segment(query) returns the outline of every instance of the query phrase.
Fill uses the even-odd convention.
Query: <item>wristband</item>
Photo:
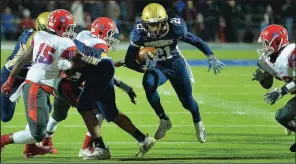
[[[289,93],[296,89],[296,86],[295,81],[293,81],[287,84],[281,88],[285,94]]]

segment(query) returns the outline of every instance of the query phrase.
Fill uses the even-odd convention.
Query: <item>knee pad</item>
[[[46,125],[41,127],[34,125],[39,129],[34,128],[34,129],[30,127],[30,131],[33,138],[38,142],[44,141],[42,140],[45,138],[46,134]]]
[[[158,76],[156,72],[152,70],[152,71],[149,72],[144,75],[143,79],[142,84],[145,90],[150,91],[148,90],[152,91],[156,90],[158,86],[158,82],[159,80]]]
[[[282,110],[281,108],[280,110],[278,110],[275,114],[275,118],[277,121],[279,123],[284,126],[288,123],[288,120],[285,119],[285,116],[283,111]]]

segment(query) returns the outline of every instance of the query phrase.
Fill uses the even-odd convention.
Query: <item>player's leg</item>
[[[25,157],[31,157],[36,155],[40,155],[50,153],[50,147],[39,147],[34,144],[43,140],[46,134],[46,127],[48,120],[48,114],[49,108],[48,110],[47,100],[49,96],[49,93],[42,89],[39,85],[35,84],[28,84],[28,83],[24,85],[23,94],[24,103],[25,103],[27,122],[28,122],[28,126],[25,130],[14,133],[9,135],[5,135],[1,136],[1,146],[14,143],[17,144],[26,144],[24,153]]]
[[[275,115],[275,119],[282,125],[290,131],[295,132],[296,132],[296,101],[296,97],[293,98],[287,102],[285,106],[278,110]]]
[[[100,133],[99,123],[93,110],[94,108],[93,104],[96,102],[97,97],[98,93],[102,92],[108,84],[112,79],[114,75],[114,64],[112,60],[110,59],[102,59],[98,65],[93,67],[91,71],[86,75],[86,79],[83,90],[79,97],[78,107],[77,109],[78,111],[81,115],[86,125],[94,143],[94,149],[98,152],[100,156],[96,156],[96,158],[101,159],[107,159],[111,157],[109,151],[106,147],[103,141],[103,139]],[[88,157],[83,158],[88,160]]]
[[[56,96],[54,99],[54,110],[52,115],[49,119],[46,130],[46,136],[42,142],[42,145],[45,146],[50,146],[52,149],[51,153],[57,153],[57,148],[56,150],[53,146],[52,138],[57,128],[59,123],[67,118],[67,115],[70,108],[70,106],[69,104],[58,97]]]
[[[144,135],[139,129],[138,130],[132,122],[124,113],[120,112],[119,111],[116,105],[116,102],[114,86],[114,82],[115,81],[111,80],[108,87],[107,87],[103,93],[101,93],[101,96],[97,104],[104,118],[109,122],[111,121],[118,125],[119,127],[128,133],[138,141],[140,148],[140,152],[139,150],[138,156],[142,156],[146,154],[154,144],[155,142],[155,138]]]
[[[10,101],[8,96],[1,92],[1,119],[3,122],[7,122],[11,120],[13,116],[15,109],[16,103]],[[8,77],[10,73],[6,68],[7,67],[3,67],[1,70],[1,87],[4,84]],[[12,93],[14,93],[18,87],[18,85],[14,85],[13,90],[12,88]]]
[[[206,134],[204,126],[201,120],[198,103],[194,100],[192,93],[192,87],[190,79],[186,69],[186,66],[183,58],[180,58],[175,61],[174,61],[173,65],[175,72],[174,76],[173,76],[169,79],[173,87],[177,94],[179,99],[182,103],[183,107],[191,112],[196,131],[197,139],[202,143],[206,141]]]
[[[167,79],[164,73],[163,73],[158,69],[153,69],[152,71],[146,72],[143,78],[143,82],[142,83],[145,90],[147,100],[158,116],[160,120],[160,124],[158,129],[156,133],[155,134],[155,139],[160,139],[164,137],[166,133],[166,131],[170,129],[172,125],[168,117],[165,113],[163,108],[160,102],[160,97],[157,91],[158,86],[162,85],[163,84],[167,81]]]

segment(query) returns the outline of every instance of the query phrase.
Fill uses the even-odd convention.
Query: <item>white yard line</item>
[[[204,126],[209,127],[216,127],[233,128],[241,128],[258,127],[266,127],[275,128],[282,127],[279,125],[256,125],[252,124],[240,125],[207,125],[207,124]],[[59,127],[68,128],[86,128],[86,126],[82,124],[80,125],[59,125]],[[1,128],[20,128],[25,127],[25,125],[2,125]],[[172,124],[173,128],[174,128],[193,127],[193,123],[192,125],[176,125]],[[160,125],[135,125],[138,127],[155,128],[156,128]],[[102,127],[114,128],[118,128],[118,126],[117,125],[109,124],[103,124]]]

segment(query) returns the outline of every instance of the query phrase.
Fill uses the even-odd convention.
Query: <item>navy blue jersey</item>
[[[177,44],[179,40],[192,45],[199,49],[201,51],[207,56],[208,56],[214,53],[211,50],[208,45],[195,35],[187,31],[187,27],[183,19],[177,16],[168,16],[168,31],[164,34],[157,38],[151,38],[141,22],[136,23],[133,28],[130,35],[130,40],[131,44],[128,48],[125,59],[125,63],[128,68],[135,70],[139,72],[143,72],[143,66],[136,63],[136,55],[139,51],[141,47],[153,47],[157,48],[158,61],[163,61],[169,59],[178,57],[180,54]]]
[[[16,62],[21,55],[22,55],[27,51],[28,47],[31,43],[29,43],[35,31],[32,29],[26,29],[21,35],[18,39],[18,41],[15,47],[13,52],[12,53],[7,59],[5,65],[6,68],[10,71],[11,71]],[[26,64],[19,74],[18,76],[24,78],[26,77],[26,72],[27,74],[28,68],[32,65],[30,64]]]
[[[179,17],[169,17],[168,20],[168,32],[162,36],[158,38],[154,38],[150,37],[146,30],[144,28],[141,22],[138,22],[133,28],[130,37],[131,43],[135,46],[153,47],[157,48],[159,57],[164,59],[169,59],[175,56],[178,56],[180,53],[177,47],[177,43],[179,39],[187,33],[187,27],[184,21]]]

